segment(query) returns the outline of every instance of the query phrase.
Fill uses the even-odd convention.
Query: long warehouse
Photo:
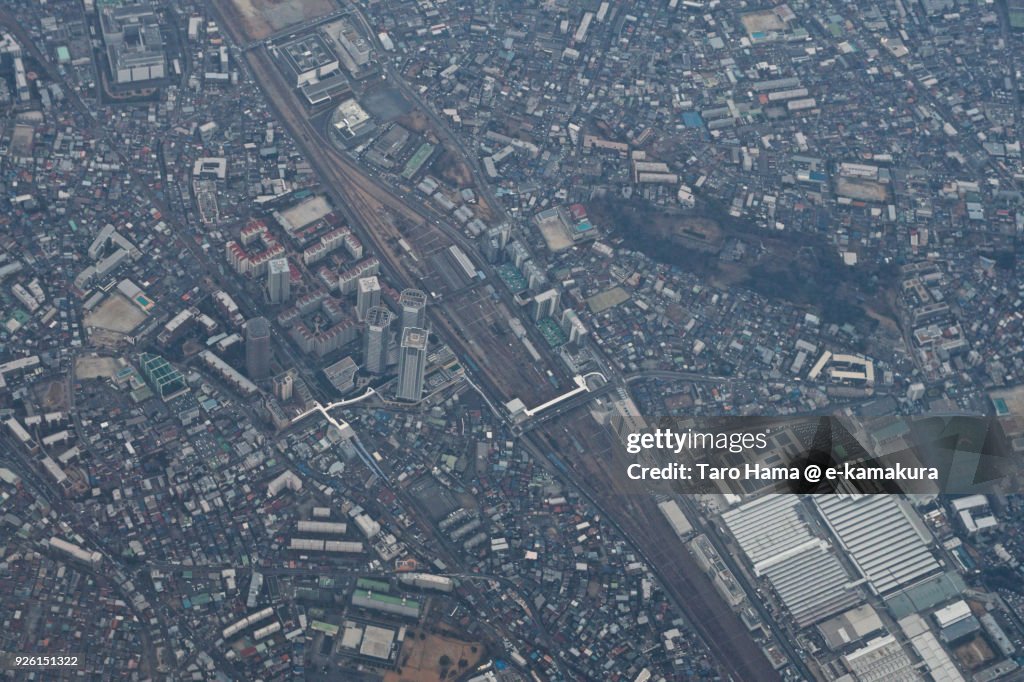
[[[803,516],[808,512],[797,495],[770,494],[724,513],[723,520],[752,565],[756,575],[766,577],[799,627],[806,627],[862,603],[862,594],[837,558],[830,550],[827,541],[813,535]]]
[[[825,521],[842,546],[849,554],[875,593],[883,595],[909,585],[930,575],[940,569],[940,565],[929,549],[930,539],[928,532],[905,500],[888,495],[830,495],[815,497],[815,502]]]

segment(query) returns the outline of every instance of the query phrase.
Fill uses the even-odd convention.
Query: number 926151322
[[[38,654],[1,652],[0,657],[0,670],[32,670],[67,668],[77,668],[84,659],[78,654]]]

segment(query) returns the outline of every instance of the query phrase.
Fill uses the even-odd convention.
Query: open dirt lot
[[[473,180],[469,167],[463,162],[459,160],[456,153],[451,150],[446,146],[442,155],[435,164],[435,166],[444,180],[455,187],[460,189],[473,186]]]
[[[146,318],[146,314],[138,307],[119,293],[113,293],[104,300],[100,305],[85,316],[86,326],[123,334],[129,333],[141,324]]]
[[[429,121],[424,113],[416,109],[412,110],[396,119],[399,124],[417,133],[424,133],[429,127]]]
[[[359,100],[365,110],[378,119],[385,121],[392,121],[409,114],[412,110],[412,105],[405,98],[397,88],[381,86],[370,90]]]
[[[75,377],[79,380],[84,380],[100,378],[108,378],[113,377],[121,366],[115,358],[95,356],[81,357],[76,359],[75,368]]]
[[[536,221],[538,229],[541,233],[549,250],[553,252],[557,252],[565,250],[572,247],[573,243],[562,227],[562,222],[559,217],[553,215]]]
[[[413,638],[411,633],[403,645],[399,661],[400,672],[389,672],[384,677],[384,682],[436,682],[441,678],[441,667],[439,663],[442,656],[447,656],[450,663],[447,670],[456,672],[455,678],[461,672],[470,669],[480,661],[483,649],[482,645],[444,636],[428,634],[425,639]],[[461,660],[466,661],[466,666],[458,667]]]
[[[748,34],[772,31],[780,31],[785,29],[785,24],[773,10],[762,10],[743,15],[740,20]]]
[[[630,295],[621,287],[618,286],[594,295],[587,299],[587,303],[593,313],[598,314],[628,300]]]
[[[291,225],[298,229],[307,225],[327,215],[331,212],[332,208],[329,201],[323,196],[315,196],[287,209],[281,211],[282,217]]]
[[[986,642],[980,637],[975,637],[974,639],[956,648],[955,653],[960,662],[969,670],[977,669],[994,658],[993,652]]]
[[[997,405],[997,413],[1000,417],[1001,424],[1008,437],[1013,438],[1024,435],[1024,385],[1009,388],[994,390],[989,395],[990,399]]]
[[[34,127],[22,124],[15,125],[11,141],[11,148],[12,152],[18,155],[27,156],[31,155],[34,137]]]
[[[837,180],[836,191],[838,195],[857,200],[880,202],[884,202],[888,196],[888,191],[886,185],[878,182],[856,178],[839,177]]]
[[[262,40],[290,26],[308,21],[324,15],[336,9],[334,0],[215,0],[236,39],[253,40]]]
[[[33,387],[33,391],[40,406],[46,410],[64,410],[68,409],[68,397],[66,387],[66,383],[62,380],[51,380],[37,384]]]

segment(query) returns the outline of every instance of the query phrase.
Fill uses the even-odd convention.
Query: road
[[[615,493],[607,494],[610,487],[599,477],[580,470],[571,470],[571,486],[583,495],[620,534],[651,569],[672,602],[686,617],[689,624],[696,630],[719,664],[735,680],[745,682],[779,680],[778,674],[770,668],[766,658],[739,619],[717,594],[708,579],[675,536],[666,542],[666,534],[656,534],[652,529],[667,525],[655,505],[653,496],[642,496],[630,501]],[[568,469],[532,434],[527,434],[519,442],[537,460],[551,462],[558,471],[565,473]]]
[[[417,272],[423,261],[413,263],[397,245],[404,235],[396,223],[402,222],[436,231],[439,242],[451,241],[439,227],[392,193],[393,189],[380,184],[322,139],[315,143],[321,133],[312,125],[291,91],[284,83],[266,50],[251,50],[246,56],[253,73],[279,118],[319,176],[339,211],[343,213],[356,234],[368,244],[380,259],[382,273],[399,288],[421,286],[422,273]],[[522,397],[527,402],[535,401],[533,397],[516,395],[518,388],[547,392],[548,386],[540,367],[532,366],[526,371],[537,374],[532,382],[524,380],[523,367],[505,360],[506,356],[487,351],[465,338],[455,318],[460,304],[453,296],[427,306],[428,317],[447,343],[461,356],[470,358],[482,371],[473,378],[493,395],[503,396],[502,403],[513,397]],[[478,300],[489,307],[485,315],[500,318],[496,305],[486,297]],[[547,363],[551,370],[565,374],[557,364]]]
[[[476,155],[463,144],[449,129],[446,122],[439,117],[432,106],[421,97],[418,90],[414,88],[394,69],[389,61],[383,61],[384,74],[402,93],[406,98],[413,101],[431,122],[436,133],[446,141],[451,148],[460,152],[470,171],[476,188],[499,218],[499,222],[509,220],[503,204],[496,197],[490,185],[485,178]],[[384,49],[370,23],[361,8],[353,6],[355,15],[359,20],[378,55],[389,54]]]
[[[66,523],[86,541],[86,549],[102,551],[105,547],[91,529],[73,522],[77,516],[59,487],[40,475],[31,457],[20,444],[15,442],[4,433],[0,438],[0,449],[4,454],[4,461],[22,478],[22,485],[48,504],[62,521]],[[114,579],[121,572],[120,567],[115,568],[112,575],[110,564],[113,560],[105,553],[103,559],[104,570],[98,570],[88,565],[72,561],[62,554],[59,558],[62,562],[74,564],[76,570],[92,574],[101,585],[108,585],[116,591],[137,619],[142,647],[142,666],[153,674],[158,674],[159,657],[157,653],[157,643],[166,648],[163,643],[170,641],[160,627],[161,632],[155,636],[151,631],[148,617],[138,610],[130,593],[122,586],[121,581]],[[54,534],[61,536],[60,530],[54,527]]]
[[[695,527],[706,536],[748,596],[748,600],[766,626],[772,633],[774,638],[804,679],[811,680],[816,679],[793,644],[793,638],[772,617],[763,600],[757,598],[757,588],[750,583],[730,548],[726,546],[720,537],[714,523],[706,521],[702,512],[692,496],[682,494],[679,498],[689,518],[695,521]]]
[[[342,155],[313,141],[318,135],[297,105],[291,92],[281,88],[275,67],[261,47],[248,52],[249,63],[278,115],[335,197],[361,235],[372,243],[389,273],[389,278],[403,286],[416,286],[418,282],[403,254],[388,242],[403,237],[393,219],[403,220],[412,224],[432,224],[452,242],[460,245],[481,269],[495,281],[494,270],[487,263],[480,263],[474,248],[462,235],[445,224],[434,222],[431,214],[413,207],[394,194],[394,190],[371,178]],[[665,586],[673,601],[690,619],[722,664],[739,680],[775,679],[763,673],[764,659],[743,628],[729,629],[727,621],[712,612],[725,607],[719,600],[687,592],[694,585],[676,566],[658,561],[656,538],[641,530],[642,521],[593,497],[584,486],[579,486],[601,512],[612,521],[640,555],[645,557]],[[491,396],[504,395],[503,375],[509,372],[518,377],[521,367],[496,367],[487,358],[487,349],[479,349],[461,341],[457,325],[441,306],[430,306],[430,315],[449,344],[464,356],[473,357],[484,370],[477,379]],[[467,160],[482,193],[500,211],[502,205],[494,199],[472,156]],[[401,89],[421,104],[444,137],[453,139],[442,123],[406,84]],[[523,442],[534,457],[541,460],[546,456],[528,435]],[[209,257],[186,238],[190,250],[205,257],[201,261],[212,275],[214,271]],[[251,309],[256,307],[246,294],[236,288],[232,293]],[[509,293],[496,286],[504,297]],[[561,368],[557,361],[551,368]]]
[[[723,384],[739,381],[739,379],[732,377],[726,377],[687,372],[659,370],[647,370],[624,375],[625,382],[631,383],[642,380],[649,379],[662,379],[683,381],[693,383],[700,383]]]
[[[522,609],[533,625],[537,635],[532,645],[550,654],[564,678],[568,679],[563,668],[563,663],[557,654],[560,649],[556,644],[548,628],[529,605],[528,595],[523,593],[515,582],[502,576],[463,572],[444,572],[438,574],[466,581],[486,580],[500,583]],[[403,534],[403,542],[413,556],[427,566],[434,559],[440,559],[448,566],[461,566],[458,555],[452,551],[454,546],[440,534],[434,525],[425,521],[420,514],[411,513],[428,541],[420,542],[408,534]],[[265,575],[281,575],[318,577],[326,574],[354,577],[391,577],[398,571],[378,572],[368,572],[363,568],[344,569],[340,567],[325,570],[319,567],[270,567],[258,569]],[[468,585],[468,592],[474,599],[482,625],[495,634],[495,644],[510,636],[502,627],[504,620],[494,601],[476,585]],[[386,475],[381,472],[383,485],[389,489],[407,510],[417,510],[416,500],[401,486],[390,484]],[[331,476],[311,470],[309,474],[322,485],[333,487],[336,482]],[[396,529],[402,526],[385,510],[383,520]],[[182,565],[172,565],[183,569]]]
[[[402,237],[394,225],[382,215],[382,210],[394,211],[414,223],[423,216],[393,194],[394,190],[378,183],[340,154],[322,145],[312,146],[311,141],[319,134],[298,105],[291,91],[283,86],[275,67],[264,50],[253,50],[246,54],[255,76],[282,121],[322,179],[324,186],[332,189],[357,235],[368,237],[393,280],[404,286],[412,279],[400,254],[386,240]],[[778,675],[765,671],[767,661],[740,621],[713,591],[695,594],[693,585],[709,584],[692,559],[683,553],[661,558],[661,540],[645,532],[643,523],[606,501],[602,503],[588,494],[599,510],[617,526],[634,549],[648,561],[665,586],[673,602],[689,619],[720,662],[738,680],[777,680]],[[434,305],[427,310],[439,324],[442,335],[453,349],[475,359],[480,358],[480,351],[463,342],[453,323]],[[478,378],[484,390],[492,396],[504,394],[493,378],[485,372]],[[528,434],[522,440],[529,453],[542,462],[547,456]],[[582,490],[587,489],[575,479],[574,484]],[[519,367],[502,369],[519,373]]]
[[[863,24],[864,16],[848,3],[829,3],[829,8],[838,16],[843,16],[849,21],[864,44],[871,44],[877,51],[879,59],[896,72],[901,73],[907,69],[907,64],[896,57],[880,42],[882,34],[868,29]],[[958,127],[956,138],[970,149],[971,153],[985,160],[985,166],[999,176],[1005,189],[1020,189],[1018,181],[1010,170],[996,162],[994,158],[986,151],[981,142],[974,134],[966,134]],[[916,76],[907,76],[906,81],[913,83],[913,91],[949,124],[963,126],[957,119],[950,105],[944,100],[937,97],[931,89],[921,84]],[[825,29],[814,22],[809,22],[808,28],[817,33],[824,38],[828,39]],[[1003,56],[1012,60],[1012,50],[1005,50]],[[1003,28],[1004,34],[1009,29]]]

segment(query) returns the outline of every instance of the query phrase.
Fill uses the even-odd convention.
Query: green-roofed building
[[[374,580],[366,578],[361,578],[357,580],[357,588],[371,592],[382,593],[386,594],[390,592],[390,585],[386,582]]]
[[[331,637],[337,636],[340,629],[338,625],[316,620],[312,620],[309,627],[313,630],[322,632]]]
[[[886,598],[886,605],[893,616],[897,620],[911,614],[925,611],[961,595],[966,589],[966,584],[963,579],[957,572],[947,571],[932,577],[913,586],[900,591]]]
[[[407,162],[401,174],[407,180],[411,180],[419,171],[434,152],[435,146],[429,143],[424,142]]]
[[[154,390],[165,402],[189,391],[184,376],[161,356],[147,353],[143,353],[140,360],[141,369],[143,374]]]
[[[352,605],[412,619],[418,619],[420,614],[420,604],[413,600],[370,591],[362,589],[356,589],[352,598]]]
[[[565,344],[568,340],[565,334],[555,321],[549,317],[545,317],[539,321],[537,326],[548,345],[553,349]]]
[[[1024,0],[1008,0],[1007,4],[1010,26],[1016,30],[1024,30]]]

